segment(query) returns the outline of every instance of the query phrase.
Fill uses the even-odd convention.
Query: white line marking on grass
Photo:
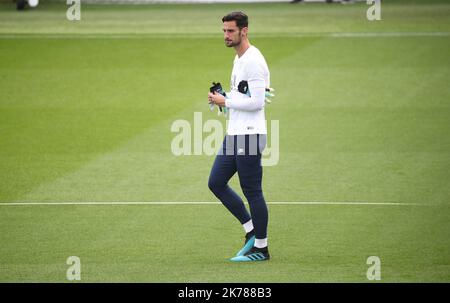
[[[114,39],[155,39],[153,38],[166,39],[180,38],[187,39],[210,38],[215,38],[216,34],[203,33],[195,34],[165,33],[132,34],[97,34],[69,33],[65,34],[25,33],[23,34],[0,34],[0,39]],[[255,33],[254,36],[263,38],[266,37],[320,37],[343,38],[360,38],[393,37],[450,37],[450,32],[354,32],[308,33]]]
[[[221,202],[168,202],[164,201],[146,202],[100,202],[93,201],[89,202],[4,202],[0,203],[0,206],[40,206],[47,205],[51,206],[66,205],[221,205]],[[292,202],[267,202],[268,205],[362,205],[385,206],[428,206],[424,204],[410,203],[384,202],[315,202],[306,202],[294,201]]]
[[[335,38],[360,37],[364,38],[367,37],[369,38],[374,37],[440,37],[444,36],[445,37],[450,36],[450,32],[363,32],[359,33],[355,32],[351,33],[331,33],[330,36]]]
[[[294,201],[292,202],[268,202],[268,204],[275,205],[378,205],[399,206],[421,206],[426,204],[410,203],[386,202],[324,202],[326,201],[318,202],[298,202]]]
[[[32,205],[191,205],[214,204],[221,204],[218,202],[165,202],[161,201],[149,202],[99,202],[93,201],[91,202],[8,202],[0,203],[0,205],[15,205],[20,206],[25,205],[23,206]]]

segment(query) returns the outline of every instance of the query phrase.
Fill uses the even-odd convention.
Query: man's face
[[[241,31],[239,28],[236,24],[236,21],[225,21],[223,23],[224,41],[226,46],[228,47],[232,47],[237,46],[241,43],[243,35],[244,35],[246,28],[243,28]]]

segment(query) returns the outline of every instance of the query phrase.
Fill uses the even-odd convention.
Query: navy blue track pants
[[[266,144],[266,135],[260,134],[252,135],[236,135],[234,136],[226,135],[221,148],[216,157],[210,173],[208,185],[210,189],[214,194],[235,217],[236,217],[242,225],[251,219],[253,223],[256,239],[263,239],[267,237],[268,211],[262,190],[262,180],[263,172],[261,164],[261,154]],[[248,212],[243,201],[236,192],[232,190],[228,183],[231,178],[236,172],[238,173],[240,185],[249,205],[251,216]]]

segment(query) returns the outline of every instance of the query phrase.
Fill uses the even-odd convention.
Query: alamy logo
[[[76,280],[81,280],[81,265],[80,258],[76,256],[71,256],[67,258],[66,263],[66,264],[71,266],[67,269],[66,276],[67,280],[71,281]]]
[[[72,21],[77,21],[81,20],[81,0],[67,0],[66,3],[68,5],[72,5],[67,9],[66,16],[67,20]]]
[[[210,119],[203,123],[202,116],[202,112],[195,112],[193,126],[186,120],[177,120],[172,123],[170,132],[177,133],[171,142],[171,148],[172,154],[176,156],[187,155],[206,155],[211,156],[221,152],[221,148],[225,134],[222,124],[219,120]],[[261,136],[259,144],[254,140],[249,139],[248,148],[241,142],[237,141],[237,154],[241,155],[248,151],[249,155],[257,154],[258,148],[262,155],[261,162],[261,166],[273,166],[279,163],[279,120],[270,120],[270,147],[269,144],[269,136]],[[226,154],[231,155],[235,149],[231,141],[231,146],[226,148]],[[203,136],[205,133],[208,134],[204,139]]]
[[[381,0],[367,0],[367,4],[372,6],[368,8],[366,15],[368,21],[377,21],[381,20]]]
[[[369,256],[366,262],[368,264],[366,265],[371,265],[368,269],[366,275],[367,279],[370,280],[381,280],[381,261],[379,257],[377,256]]]

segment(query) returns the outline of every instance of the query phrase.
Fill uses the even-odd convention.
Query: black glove
[[[212,93],[216,92],[226,97],[226,94],[222,87],[220,82],[212,82],[213,85],[210,88],[210,92]],[[222,107],[219,106],[219,109],[221,113],[222,111]]]
[[[238,86],[238,91],[243,94],[247,94],[250,95],[249,93],[248,82],[243,80],[243,81],[240,82]]]
[[[210,88],[210,92],[212,93],[216,92],[224,96],[225,98],[226,94],[222,87],[220,82],[216,83],[214,82],[211,84],[213,84]]]

